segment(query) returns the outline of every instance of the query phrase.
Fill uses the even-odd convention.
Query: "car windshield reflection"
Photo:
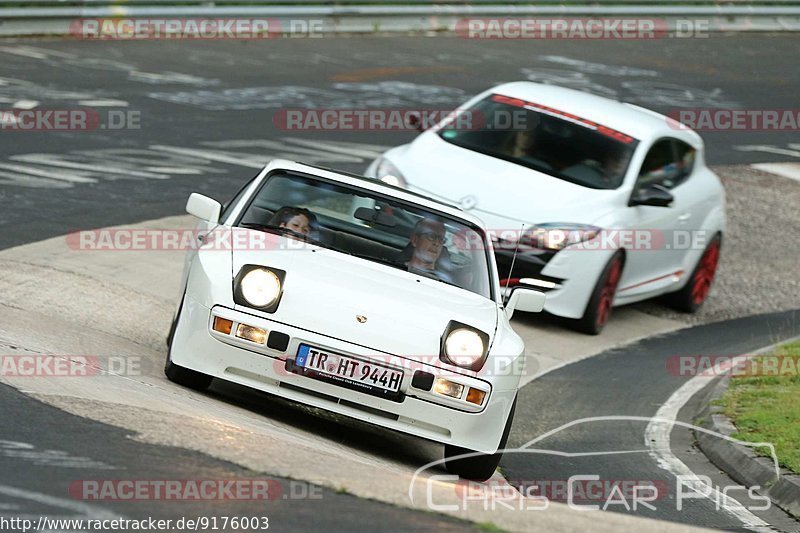
[[[492,299],[491,280],[483,231],[467,222],[409,203],[363,189],[287,173],[270,175],[241,215],[238,226],[276,233],[290,238],[304,241],[366,260],[395,268],[461,288]]]
[[[447,142],[494,157],[506,160],[573,183],[596,189],[615,189],[621,185],[638,141],[627,135],[583,118],[548,107],[518,99],[494,94],[463,111],[473,120],[460,120],[456,117],[439,131],[439,136]],[[468,128],[461,127],[465,122],[473,126]]]

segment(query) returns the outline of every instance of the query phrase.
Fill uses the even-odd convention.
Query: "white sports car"
[[[487,479],[495,470],[510,429],[524,359],[522,339],[508,325],[514,308],[531,312],[542,310],[545,294],[520,287],[504,306],[489,238],[479,220],[456,207],[372,179],[275,159],[224,207],[215,201],[195,193],[188,200],[187,211],[201,220],[198,230],[203,244],[187,255],[183,278],[184,294],[170,333],[165,373],[171,381],[196,389],[204,389],[217,377],[302,403],[445,444],[448,470],[468,478]]]
[[[592,334],[600,333],[614,307],[662,295],[676,308],[693,313],[705,301],[715,275],[725,221],[725,192],[717,176],[705,165],[703,141],[696,133],[653,111],[574,90],[526,82],[514,82],[495,87],[468,101],[453,114],[406,145],[393,148],[371,164],[365,174],[425,195],[452,200],[484,221],[491,231],[502,287],[532,287],[547,293],[546,312],[572,319],[577,329]]]

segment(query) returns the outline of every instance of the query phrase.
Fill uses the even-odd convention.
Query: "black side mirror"
[[[673,195],[665,187],[655,184],[637,190],[629,201],[629,206],[639,205],[661,207],[668,207],[673,203],[674,199]]]

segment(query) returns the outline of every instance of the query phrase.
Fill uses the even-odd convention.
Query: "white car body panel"
[[[271,318],[312,331],[334,332],[337,337],[378,350],[392,353],[414,355],[438,355],[441,336],[450,320],[456,320],[477,328],[493,337],[497,324],[496,303],[477,294],[427,278],[409,275],[399,269],[371,262],[323,248],[310,246],[298,250],[273,252],[267,260],[262,252],[233,251],[233,273],[248,264],[260,264],[285,270],[284,295],[278,308]],[[355,320],[356,315],[368,316],[368,321],[362,325]],[[397,335],[398,331],[415,332],[407,336]],[[236,306],[245,313],[247,308]]]

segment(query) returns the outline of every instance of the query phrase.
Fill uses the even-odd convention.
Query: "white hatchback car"
[[[705,301],[715,275],[726,218],[724,190],[717,176],[705,165],[703,141],[696,133],[653,111],[574,90],[526,82],[516,82],[493,87],[467,102],[453,114],[406,145],[391,149],[369,166],[366,175],[427,195],[454,201],[483,220],[491,231],[502,287],[532,287],[547,292],[546,312],[571,319],[578,330],[598,334],[609,318],[612,307],[662,295],[676,308],[693,313]]]
[[[514,308],[531,312],[542,310],[545,295],[521,287],[504,307],[489,238],[478,220],[456,207],[367,178],[276,159],[243,188],[226,207],[195,192],[190,198],[186,210],[200,219],[201,247],[187,255],[183,278],[184,294],[169,336],[165,373],[171,381],[199,390],[209,386],[213,377],[234,382],[295,401],[445,444],[448,470],[472,479],[486,479],[494,473],[509,432],[524,361],[522,340],[508,325]],[[481,246],[463,246],[468,240]]]

